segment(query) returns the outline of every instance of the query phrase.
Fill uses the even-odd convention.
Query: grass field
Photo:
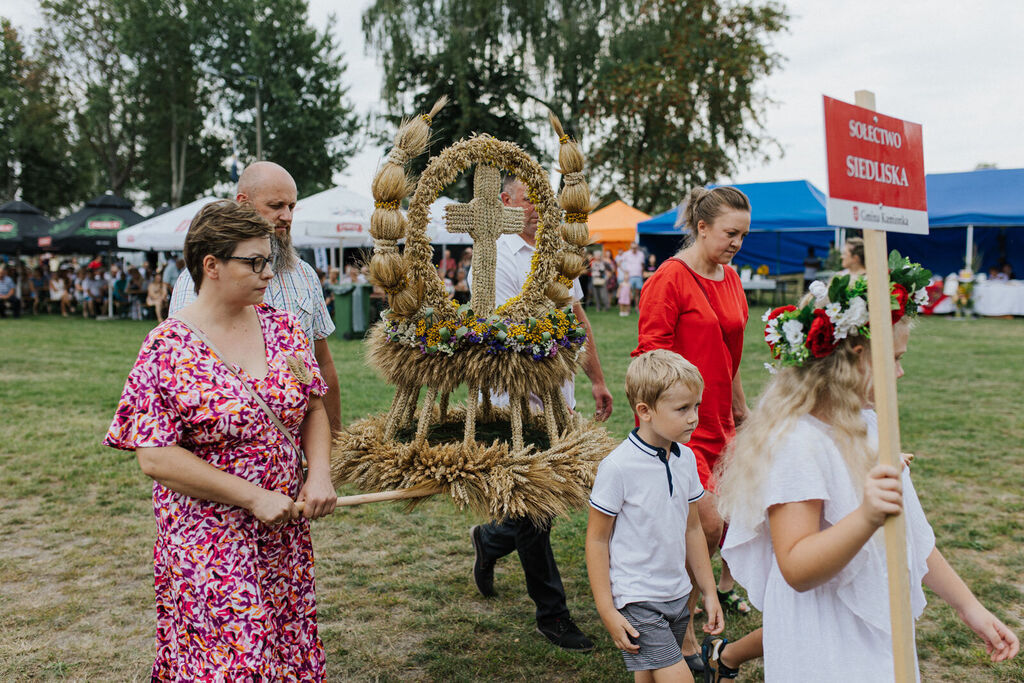
[[[44,317],[0,321],[0,615],[0,680],[146,680],[153,655],[152,544],[154,533],[149,484],[132,455],[100,446],[128,372],[149,324]],[[479,598],[470,580],[472,553],[466,530],[477,520],[443,500],[431,500],[409,514],[393,503],[348,509],[314,525],[320,625],[331,681],[449,680],[630,681],[592,606],[583,557],[585,511],[556,521],[552,540],[575,619],[599,644],[591,655],[570,654],[553,648],[533,630],[533,612],[515,556],[498,564],[495,600]],[[1001,320],[927,320],[914,331],[900,388],[903,446],[916,454],[915,481],[940,543],[954,566],[993,611],[1020,632],[1024,589],[1024,418],[1020,409],[1020,389],[1024,384],[1024,322]],[[976,638],[933,595],[918,628],[918,645],[925,680],[1024,681],[1024,663],[989,665]],[[591,317],[616,409],[607,427],[619,436],[633,425],[621,384],[635,338],[635,319],[596,313]],[[364,364],[362,343],[338,340],[332,346],[340,377],[345,421],[387,408],[392,394]],[[746,392],[753,402],[766,378],[758,313],[752,315],[743,365]],[[728,635],[741,635],[757,624],[757,616],[727,622]],[[581,411],[593,411],[588,382],[582,377],[577,388]],[[746,667],[739,680],[761,680],[757,667]],[[816,667],[812,652],[806,666]]]

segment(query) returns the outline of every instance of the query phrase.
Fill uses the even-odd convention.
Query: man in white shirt
[[[646,255],[639,248],[638,242],[634,241],[631,245],[630,249],[623,252],[617,257],[618,264],[629,280],[633,305],[637,306],[639,294],[643,284],[643,272]]]
[[[571,618],[566,602],[565,593],[550,545],[550,526],[538,527],[525,517],[472,527],[471,536],[475,552],[474,579],[478,589],[484,596],[494,596],[493,573],[496,561],[514,551],[518,552],[523,568],[529,595],[536,605],[537,630],[554,644],[567,650],[590,651],[594,643],[580,631]],[[520,292],[528,274],[535,245],[539,215],[527,198],[526,186],[514,176],[507,176],[503,182],[501,198],[506,206],[523,208],[524,212],[524,231],[518,235],[503,235],[498,240],[495,279],[495,305],[500,305]],[[596,406],[595,418],[602,421],[610,416],[612,409],[612,397],[606,386],[590,324],[580,302],[583,293],[577,280],[573,282],[573,312],[586,331],[588,348],[585,353],[583,369],[592,382],[592,391]],[[568,407],[575,408],[574,383],[571,379],[562,388]]]
[[[323,400],[333,432],[341,429],[340,397],[339,382],[327,340],[335,328],[326,306],[320,280],[312,266],[299,258],[291,244],[290,232],[293,212],[297,199],[297,188],[291,175],[278,164],[262,161],[246,167],[238,181],[236,201],[250,203],[262,216],[275,225],[276,233],[274,275],[265,292],[264,302],[275,308],[289,311],[296,316],[312,345],[316,359],[328,388]],[[187,269],[182,270],[173,288],[169,314],[174,313],[193,301],[197,296],[192,278]]]
[[[104,310],[105,296],[107,289],[106,283],[98,270],[94,269],[89,272],[84,283],[84,288],[88,297],[84,307],[84,311],[90,318],[101,314]]]

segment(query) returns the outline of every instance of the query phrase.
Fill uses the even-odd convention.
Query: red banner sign
[[[336,233],[363,233],[363,225],[359,223],[338,223],[335,227]]]
[[[904,121],[824,96],[826,148],[829,184],[828,220],[831,225],[923,234],[928,232],[927,206],[922,131],[920,124]]]
[[[52,236],[42,236],[37,238],[37,247],[44,248],[52,246]]]
[[[119,230],[122,226],[122,222],[118,220],[92,220],[88,222],[88,228],[91,230]]]
[[[5,223],[0,223],[0,233],[13,232],[16,226],[12,223],[8,222],[3,222]]]

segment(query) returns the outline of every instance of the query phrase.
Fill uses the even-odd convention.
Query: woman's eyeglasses
[[[248,262],[254,273],[259,274],[263,272],[266,267],[272,263],[273,257],[266,257],[262,256],[248,257],[229,256],[228,259]]]

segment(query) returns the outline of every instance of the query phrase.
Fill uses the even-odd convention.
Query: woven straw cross
[[[471,288],[471,307],[477,315],[490,315],[495,307],[496,242],[502,234],[516,234],[522,232],[524,225],[524,211],[520,208],[510,208],[503,205],[500,198],[500,173],[495,167],[483,164],[477,164],[474,175],[474,197],[469,204],[452,204],[445,207],[447,230],[452,233],[469,233],[474,243],[471,266],[473,276]]]

